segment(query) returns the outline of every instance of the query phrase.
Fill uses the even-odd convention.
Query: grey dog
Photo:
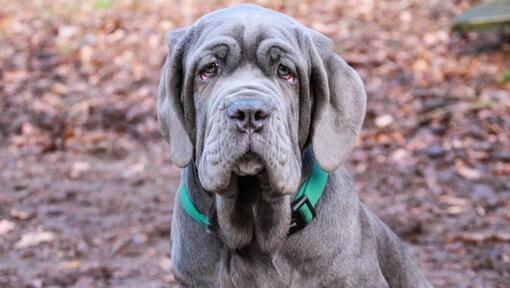
[[[183,202],[176,199],[172,227],[172,258],[175,278],[186,287],[432,287],[409,257],[396,235],[361,203],[357,196],[351,180],[343,165],[355,143],[364,119],[366,96],[360,77],[341,57],[334,53],[331,40],[285,15],[253,5],[241,5],[207,14],[190,27],[168,32],[169,54],[162,70],[158,99],[158,118],[161,131],[170,144],[172,162],[183,169],[181,180],[194,207],[209,219],[207,227],[199,224],[183,207]],[[312,221],[295,233],[289,233],[293,213],[292,202],[299,188],[311,174],[315,164],[329,174]]]

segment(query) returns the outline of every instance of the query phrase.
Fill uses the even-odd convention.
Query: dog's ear
[[[362,81],[356,71],[345,62],[341,57],[334,53],[330,39],[315,31],[311,31],[309,45],[311,68],[310,84],[314,105],[312,120],[312,130],[311,139],[314,155],[322,169],[330,172],[336,170],[347,158],[355,143],[363,123],[366,106],[366,95]]]
[[[166,37],[169,48],[169,53],[161,72],[161,76],[159,86],[157,106],[158,121],[161,132],[170,145],[171,157],[172,161],[179,167],[184,167],[191,161],[193,153],[193,146],[186,131],[184,123],[184,112],[181,98],[183,91],[183,84],[184,78],[183,63],[186,43],[185,39],[187,32],[187,28],[182,28],[167,33]]]

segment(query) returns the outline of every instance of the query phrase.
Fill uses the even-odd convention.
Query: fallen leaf
[[[481,232],[468,232],[462,233],[455,235],[449,239],[450,242],[455,241],[461,241],[467,243],[474,244],[478,243],[501,242],[510,242],[510,233],[506,232],[494,232],[485,231]]]
[[[389,115],[390,114],[387,114],[380,116],[375,119],[375,121],[374,121],[376,126],[381,128],[386,127],[393,123],[393,116]]]
[[[122,174],[123,177],[125,178],[129,178],[137,174],[139,174],[143,172],[146,168],[144,163],[135,163],[137,164],[130,165],[127,170],[125,170]]]
[[[18,220],[26,220],[30,219],[33,215],[33,213],[31,212],[24,211],[18,210],[14,208],[10,210],[11,217],[12,217]]]
[[[1,220],[0,221],[0,236],[4,235],[10,232],[11,231],[15,228],[15,223],[12,222],[8,220],[3,219]]]
[[[447,213],[451,215],[455,215],[460,214],[466,210],[461,206],[452,206],[447,208]]]
[[[17,249],[22,249],[24,248],[38,245],[42,243],[52,242],[55,238],[55,234],[51,232],[47,231],[38,231],[40,232],[35,232],[24,234],[21,238],[14,246]]]
[[[159,267],[164,271],[171,271],[172,267],[172,265],[171,258],[167,257],[162,257],[159,261]]]
[[[90,170],[90,164],[91,163],[78,161],[79,162],[75,162],[72,167],[70,173],[70,177],[73,178],[77,178],[87,171]]]
[[[467,179],[472,180],[476,180],[481,178],[481,173],[478,171],[474,169],[470,168],[466,166],[457,166],[456,169],[459,175]]]
[[[62,270],[74,270],[78,269],[81,265],[81,262],[77,260],[70,260],[72,261],[67,261],[61,262],[58,264],[58,268]]]
[[[454,206],[464,206],[469,205],[469,201],[467,199],[456,197],[451,196],[447,195],[443,195],[439,197],[439,198],[441,202],[446,203],[449,205]]]

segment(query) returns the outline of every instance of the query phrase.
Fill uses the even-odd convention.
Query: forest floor
[[[158,134],[155,107],[159,71],[167,51],[163,36],[166,31],[189,24],[208,11],[229,5],[228,1],[143,1],[127,0],[63,1],[0,1],[0,287],[167,287],[173,285],[169,238],[174,196],[179,180],[179,170],[170,163],[168,145]],[[325,4],[317,1],[288,1],[274,0],[257,2],[281,11],[334,39],[338,52],[362,75],[368,95],[367,114],[362,134],[348,164],[362,200],[404,240],[429,279],[438,287],[510,287],[510,112],[510,37],[499,31],[453,33],[449,31],[451,19],[479,1],[330,1]]]

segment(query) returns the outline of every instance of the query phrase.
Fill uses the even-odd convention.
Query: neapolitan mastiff
[[[396,235],[361,203],[356,194],[350,178],[342,166],[354,145],[364,119],[366,96],[361,79],[353,69],[333,51],[331,40],[286,16],[254,5],[243,5],[207,14],[189,28],[178,29],[167,34],[170,52],[162,71],[158,100],[158,115],[161,131],[170,143],[172,161],[178,166],[184,168],[172,222],[172,255],[175,278],[186,287],[431,287],[417,267],[408,257]]]

